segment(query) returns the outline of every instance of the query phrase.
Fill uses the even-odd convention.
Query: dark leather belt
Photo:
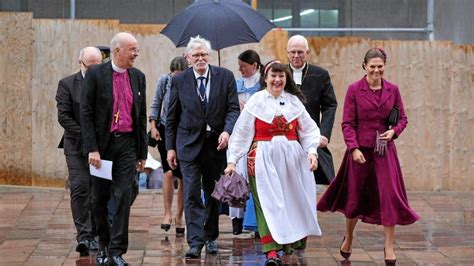
[[[133,132],[112,132],[112,136],[116,138],[121,137],[128,137],[133,136]]]

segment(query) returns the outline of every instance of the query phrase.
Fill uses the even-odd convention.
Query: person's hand
[[[147,160],[137,160],[136,165],[136,171],[137,171],[141,172],[144,168],[146,161]]]
[[[321,135],[320,144],[319,143],[319,148],[323,148],[327,147],[328,143],[329,143],[328,138],[325,138],[327,137]]]
[[[167,161],[171,169],[175,170],[177,167],[177,162],[176,151],[174,150],[168,150],[167,153]]]
[[[311,171],[315,171],[316,170],[318,166],[318,162],[316,154],[309,154],[309,158],[310,168]]]
[[[159,131],[156,127],[152,127],[150,132],[151,138],[152,138],[157,141],[161,140],[161,137]]]
[[[384,132],[385,133],[380,134],[380,139],[383,140],[390,141],[393,137],[395,133],[396,132],[392,129],[390,129]]]
[[[364,156],[360,150],[356,148],[352,152],[352,157],[355,162],[362,164],[366,162],[366,160]]]
[[[224,173],[225,175],[229,175],[229,176],[233,174],[235,171],[236,173],[236,165],[233,163],[228,163],[226,169],[225,167]]]
[[[228,135],[230,134],[225,131],[221,133],[218,139],[218,143],[217,150],[221,150],[227,148],[228,142],[230,136]]]
[[[97,169],[99,169],[101,165],[101,160],[100,155],[98,151],[94,151],[96,152],[89,152],[88,157],[88,163],[93,166]]]

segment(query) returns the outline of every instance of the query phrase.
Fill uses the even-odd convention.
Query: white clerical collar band
[[[127,69],[125,69],[121,68],[114,64],[113,59],[111,62],[113,70],[116,72],[120,73],[124,73]]]
[[[256,73],[249,77],[245,78],[243,78],[244,80],[253,81],[258,81],[260,78],[260,73],[258,70]]]
[[[306,62],[301,68],[297,68],[293,67],[290,63],[290,66],[294,72],[302,72],[306,66]]]

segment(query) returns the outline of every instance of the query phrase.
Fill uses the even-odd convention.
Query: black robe
[[[303,70],[302,83],[300,87],[303,94],[306,98],[306,103],[304,103],[306,109],[312,118],[317,124],[320,129],[321,135],[325,136],[330,141],[333,126],[337,107],[337,102],[336,98],[329,74],[325,69],[307,63]],[[317,184],[329,184],[335,175],[334,166],[332,156],[328,148],[318,148],[318,169],[314,172],[315,178]],[[292,68],[289,69],[293,72]]]

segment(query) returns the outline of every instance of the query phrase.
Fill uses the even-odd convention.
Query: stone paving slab
[[[81,258],[75,250],[75,229],[70,211],[69,192],[63,189],[51,189],[5,186],[0,186],[0,265],[95,265],[94,254]],[[421,215],[421,220],[413,225],[396,227],[396,245],[397,265],[474,265],[474,192],[408,192],[410,205]],[[146,190],[141,192],[132,208],[130,222],[129,249],[124,258],[132,265],[263,265],[265,259],[258,239],[254,239],[252,233],[245,233],[239,236],[233,236],[231,222],[227,216],[220,215],[220,236],[218,240],[220,251],[218,255],[205,255],[204,250],[200,259],[186,261],[184,254],[188,248],[185,238],[175,236],[173,227],[167,232],[160,229],[163,211],[161,190]],[[308,240],[308,246],[305,251],[282,256],[285,265],[384,265],[383,256],[383,227],[358,223],[353,246],[353,253],[349,261],[344,261],[339,254],[339,248],[344,232],[344,217],[338,213],[318,213],[318,217],[323,233],[321,237],[311,236]]]

